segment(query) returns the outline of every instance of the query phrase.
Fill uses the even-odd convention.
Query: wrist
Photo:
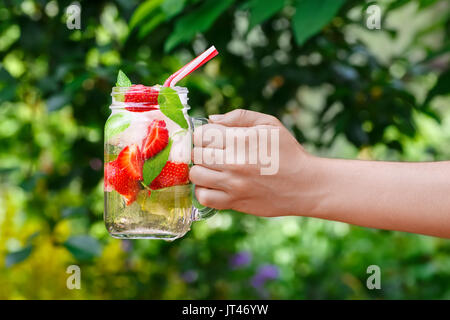
[[[322,158],[310,155],[307,155],[297,181],[300,181],[296,206],[302,209],[295,214],[297,215],[320,218],[324,218],[332,212],[332,208],[329,208],[330,198],[334,192],[331,191],[333,182],[332,174],[335,159]]]

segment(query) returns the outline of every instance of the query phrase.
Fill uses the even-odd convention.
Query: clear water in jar
[[[126,198],[122,189],[113,185],[106,186],[107,176],[113,173],[105,171],[105,214],[104,219],[108,231],[113,237],[137,239],[141,238],[173,240],[182,236],[189,230],[192,219],[192,186],[187,179],[185,183],[152,190],[141,181],[139,181],[139,189],[134,192],[131,200]],[[168,162],[186,166],[190,163],[191,151],[191,135],[190,130],[184,129],[168,118],[158,110],[143,112],[130,112],[124,109],[114,110],[110,118],[114,116],[113,121],[107,122],[105,129],[105,168],[108,163],[113,163],[126,146],[137,145],[142,152],[144,140],[148,134],[147,130],[152,120],[163,120],[171,141],[171,147]]]

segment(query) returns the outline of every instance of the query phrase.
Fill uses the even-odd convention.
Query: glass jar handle
[[[207,207],[200,204],[196,198],[195,193],[195,185],[192,185],[192,195],[194,210],[193,208],[193,213],[194,215],[193,220],[196,221],[206,219],[212,216],[217,213],[217,209]],[[204,118],[191,118],[193,126],[193,129],[194,129],[208,123],[208,119]],[[193,130],[192,132],[193,135]]]

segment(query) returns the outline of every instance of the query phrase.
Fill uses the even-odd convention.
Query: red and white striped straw
[[[168,87],[174,87],[178,81],[179,81],[194,71],[213,58],[219,53],[214,46],[212,46],[190,62],[170,76],[165,82],[163,86]]]

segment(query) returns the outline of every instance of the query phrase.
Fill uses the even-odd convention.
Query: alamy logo
[[[194,163],[211,165],[216,164],[235,164],[239,165],[248,164],[253,165],[260,164],[260,175],[273,175],[277,173],[279,169],[279,128],[227,128],[224,130],[212,127],[205,131],[202,126],[196,129],[196,133],[202,138],[202,144],[212,144],[217,146],[217,148],[194,148]]]
[[[72,4],[67,7],[66,12],[67,17],[66,24],[67,28],[71,30],[76,29],[78,30],[81,29],[81,5],[77,2],[73,2]]]
[[[377,29],[377,30],[381,29],[381,8],[377,5],[373,4],[373,5],[368,6],[366,10],[366,13],[368,16],[366,20],[366,27],[370,30],[372,30]]]
[[[71,265],[67,267],[66,272],[66,273],[71,275],[67,278],[66,285],[69,290],[77,289],[81,289],[81,270],[79,266],[77,265]]]
[[[370,290],[377,289],[381,289],[381,270],[379,266],[377,265],[371,265],[366,269],[367,274],[371,274],[367,279],[366,284],[368,289]]]

